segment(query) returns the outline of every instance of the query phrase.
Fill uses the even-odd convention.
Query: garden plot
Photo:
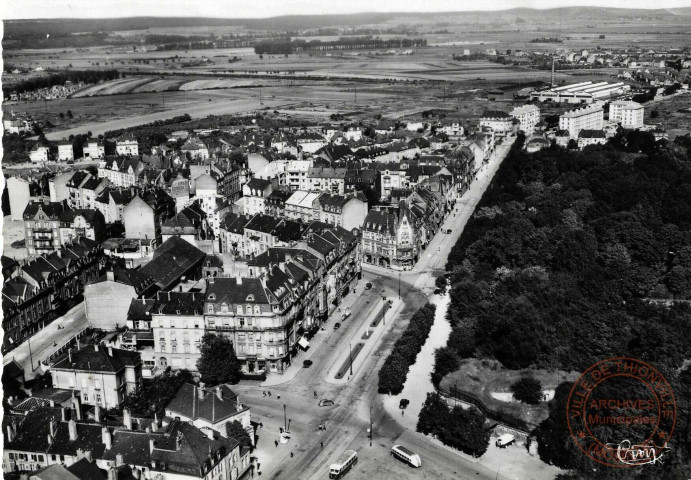
[[[178,79],[158,79],[139,86],[134,89],[131,93],[159,92],[172,91],[179,90],[180,85],[184,83],[184,80]]]
[[[254,80],[245,80],[225,79],[222,78],[218,79],[206,79],[194,80],[180,85],[179,90],[185,91],[194,90],[219,89],[232,88],[250,86],[255,84]]]

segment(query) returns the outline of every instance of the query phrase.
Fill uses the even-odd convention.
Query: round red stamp
[[[586,370],[574,384],[568,397],[567,420],[570,433],[578,448],[594,461],[611,467],[631,467],[662,462],[665,455],[670,449],[668,442],[674,430],[677,416],[675,399],[671,386],[659,371],[646,362],[628,357],[617,357],[600,361]]]

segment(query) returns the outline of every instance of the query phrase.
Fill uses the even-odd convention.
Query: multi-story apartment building
[[[139,174],[146,168],[139,158],[131,157],[116,157],[114,158],[108,158],[99,165],[98,172],[98,177],[108,179],[112,185],[119,187],[129,187],[137,185]]]
[[[255,437],[254,428],[251,423],[249,406],[241,403],[237,395],[226,385],[221,385],[211,388],[205,388],[204,383],[200,383],[199,386],[189,383],[185,383],[165,408],[165,415],[171,418],[178,418],[182,421],[190,423],[196,427],[215,430],[222,436],[227,437],[225,423],[237,421],[246,429],[253,446]]]
[[[305,345],[302,332],[318,328],[322,321],[336,306],[349,285],[358,277],[360,258],[357,238],[343,229],[315,222],[306,229],[305,239],[294,246],[271,249],[258,256],[251,262],[250,271],[253,276],[247,277],[207,279],[206,300],[204,311],[206,330],[228,336],[236,347],[236,352],[245,372],[282,372],[300,344]]]
[[[609,120],[612,122],[620,123],[622,127],[630,129],[641,128],[644,124],[644,106],[638,103],[631,101],[614,101],[610,103],[609,110]]]
[[[368,213],[368,206],[367,201],[356,195],[349,195],[347,196],[327,193],[323,193],[318,198],[313,201],[313,209],[317,214],[320,221],[329,224],[342,227],[349,231],[361,228]]]
[[[314,208],[314,203],[320,195],[320,193],[312,191],[299,190],[294,192],[285,202],[285,208],[284,212],[286,217],[297,221],[308,222],[314,220],[319,220],[319,214]]]
[[[132,187],[128,188],[117,187],[119,188],[107,187],[99,193],[94,202],[94,208],[100,211],[104,216],[106,224],[109,224],[123,221],[123,214],[125,208],[136,195],[136,189]]]
[[[514,117],[506,112],[495,110],[491,110],[489,111],[485,111],[482,115],[479,123],[480,127],[486,127],[496,134],[503,135],[513,131],[513,123]]]
[[[606,143],[607,139],[604,130],[580,130],[577,143],[579,148],[582,149],[587,146],[592,145],[602,145]]]
[[[108,184],[108,180],[98,178],[86,171],[76,171],[66,183],[68,205],[72,208],[76,208],[97,209],[97,199],[101,192],[107,188]]]
[[[163,370],[169,366],[175,369],[187,369],[191,371],[197,371],[197,362],[200,357],[200,350],[201,340],[204,334],[204,320],[203,315],[205,298],[203,293],[187,292],[158,292],[155,298],[155,303],[151,310],[151,325],[154,341],[154,353],[159,367]]]
[[[51,368],[52,374],[53,388],[61,388],[75,390],[79,390],[81,403],[88,405],[98,405],[105,408],[117,408],[122,402],[126,393],[135,391],[141,383],[142,373],[142,365],[140,353],[95,344],[80,346],[75,350],[68,350],[68,356],[59,361]]]
[[[119,137],[115,139],[116,147],[116,151],[117,155],[130,156],[135,156],[139,155],[138,146],[138,142],[136,138],[131,134],[124,134]]]
[[[101,159],[105,157],[105,148],[103,142],[99,140],[93,139],[89,139],[83,146],[83,154],[85,158],[96,159]]]
[[[66,139],[62,139],[64,140],[59,141],[57,145],[58,149],[58,161],[74,161],[74,154],[72,142]]]
[[[449,210],[450,198],[454,198],[455,192],[453,185],[436,185],[434,192],[430,187],[439,180],[436,176],[434,182],[428,181],[413,190],[393,190],[391,197],[392,205],[378,207],[368,213],[362,228],[362,252],[363,262],[397,270],[407,270],[412,268],[417,261],[422,251],[437,231]]]
[[[102,249],[97,243],[82,237],[72,244],[62,246],[58,251],[39,257],[22,265],[18,265],[14,274],[5,278],[2,292],[3,300],[3,329],[5,333],[3,345],[3,353],[13,348],[42,328],[55,317],[56,309],[70,306],[78,295],[83,294],[83,285],[98,277],[103,258]]]
[[[265,252],[270,248],[280,246],[285,246],[300,239],[303,227],[300,223],[284,218],[278,218],[262,214],[257,214],[250,218],[243,228],[244,240],[244,249],[241,253],[242,256],[247,257],[255,256]]]
[[[322,191],[340,194],[345,194],[345,180],[347,169],[343,168],[315,167],[311,167],[308,172],[307,176],[309,184],[307,190]]]
[[[538,107],[534,105],[524,105],[513,109],[510,113],[511,116],[519,121],[519,129],[526,134],[532,134],[540,120],[540,111]]]
[[[292,192],[284,190],[274,190],[265,200],[265,214],[277,217],[283,217],[285,214],[285,208],[287,200],[292,197]]]
[[[602,108],[596,105],[593,105],[569,111],[563,114],[559,118],[559,129],[567,131],[571,139],[577,139],[581,130],[602,130],[604,121],[604,112]]]
[[[73,478],[90,479],[105,478],[102,471],[107,471],[108,479],[131,478],[143,480],[195,480],[237,480],[246,474],[251,465],[249,447],[240,447],[239,442],[208,428],[201,429],[189,422],[177,419],[133,421],[129,409],[124,408],[122,424],[107,420],[98,407],[94,408],[94,420],[82,420],[78,404],[75,410],[53,407],[37,407],[22,418],[8,425],[8,435],[3,453],[3,473],[8,474],[20,471],[34,471],[47,467],[51,468],[37,474],[37,478]]]
[[[243,186],[244,208],[244,214],[247,215],[263,214],[265,210],[265,200],[271,193],[273,189],[272,183],[270,181],[257,178],[253,178]]]
[[[104,239],[105,222],[102,214],[98,210],[78,209],[69,209],[64,203],[52,202],[36,202],[30,201],[23,214],[26,247],[30,256],[39,255],[59,250],[61,246],[71,242],[79,236],[100,242]]]
[[[291,191],[298,190],[309,190],[311,186],[311,182],[308,178],[308,174],[313,162],[309,160],[289,160],[286,164],[285,168],[286,184]]]
[[[37,142],[30,150],[29,155],[31,162],[34,163],[47,162],[49,154],[49,147],[41,144]]]

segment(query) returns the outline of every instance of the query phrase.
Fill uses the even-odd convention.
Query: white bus
[[[330,465],[329,474],[329,479],[336,479],[341,477],[347,473],[357,462],[358,458],[357,452],[352,450],[347,450],[339,456],[336,463]]]
[[[421,467],[421,460],[418,454],[416,454],[407,448],[403,446],[399,445],[394,445],[391,450],[392,456],[407,463],[411,466],[417,468]]]

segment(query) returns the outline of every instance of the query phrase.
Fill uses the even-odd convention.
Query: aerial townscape
[[[218,11],[218,3],[201,1],[188,11],[155,0],[139,13],[106,0],[99,19],[82,2],[29,9],[32,1],[10,7],[3,26],[2,477],[11,480],[203,480],[276,479],[688,480],[691,470],[691,7],[657,8],[567,7],[483,11],[452,5],[442,11],[415,1],[417,11],[371,13],[363,1],[334,6],[333,14],[315,14],[305,5],[257,0],[254,10]]]

